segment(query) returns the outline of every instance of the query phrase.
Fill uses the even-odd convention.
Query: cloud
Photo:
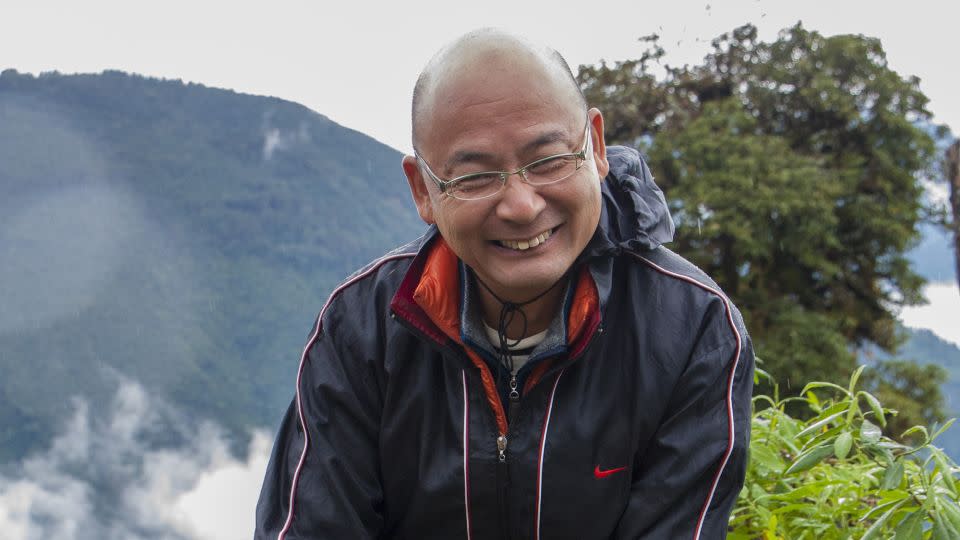
[[[949,194],[949,184],[943,181],[921,178],[920,182],[924,189],[924,196],[926,203],[935,208],[941,208],[947,211],[950,209]]]
[[[284,148],[284,140],[279,129],[275,128],[272,128],[264,132],[263,157],[264,160],[268,160],[272,159],[273,153],[279,148]]]
[[[281,150],[286,150],[300,144],[304,144],[308,143],[312,140],[309,129],[306,123],[301,121],[299,125],[296,129],[281,129],[272,125],[272,112],[268,112],[264,117],[262,157],[264,161],[268,161],[272,159],[276,151]]]
[[[266,432],[253,432],[244,459],[233,455],[229,439],[220,426],[208,421],[198,421],[149,394],[139,385],[125,380],[119,386],[109,412],[93,411],[84,400],[74,400],[74,413],[48,448],[24,459],[17,468],[0,475],[0,531],[9,540],[60,539],[148,540],[213,540],[252,537],[255,505],[272,442]]]
[[[960,327],[957,323],[957,318],[960,313],[960,291],[956,282],[929,283],[924,289],[924,293],[929,301],[928,305],[903,308],[900,316],[903,323],[907,327],[928,329],[943,339],[960,346]]]

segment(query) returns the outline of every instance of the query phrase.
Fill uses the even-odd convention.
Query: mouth
[[[555,227],[530,238],[519,240],[497,240],[493,243],[505,248],[516,251],[525,251],[536,247],[544,243],[556,232],[557,228]]]

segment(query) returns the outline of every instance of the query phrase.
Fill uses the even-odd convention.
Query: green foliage
[[[805,380],[842,380],[852,373],[857,363],[852,350],[868,342],[893,352],[901,341],[895,325],[899,306],[920,303],[922,279],[910,266],[905,254],[916,241],[916,230],[925,214],[919,177],[933,173],[938,160],[930,134],[915,126],[931,118],[916,78],[904,78],[889,68],[879,40],[853,35],[826,37],[797,25],[787,29],[774,42],[759,42],[755,26],[747,25],[714,39],[713,50],[700,65],[666,68],[666,77],[658,80],[650,71],[665,55],[655,36],[643,38],[651,48],[637,60],[581,67],[577,77],[589,102],[604,111],[609,142],[637,146],[648,154],[651,168],[670,202],[678,228],[673,248],[712,275],[742,310],[759,355],[771,359],[766,368],[777,375],[783,391],[794,393]]]
[[[773,397],[761,395],[754,398],[755,408],[746,481],[730,520],[730,540],[818,539],[823,540],[856,538],[941,539],[960,537],[960,490],[960,468],[933,443],[950,425],[952,421],[931,434],[922,426],[911,427],[906,435],[917,434],[917,443],[909,447],[881,434],[891,410],[884,407],[878,398],[857,386],[864,367],[854,371],[846,387],[827,382],[812,382],[802,389],[802,397],[779,399],[775,390]],[[786,413],[787,402],[800,402],[811,411],[813,417],[802,421]],[[770,377],[758,370],[758,377]]]

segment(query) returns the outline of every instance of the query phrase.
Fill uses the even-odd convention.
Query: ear
[[[421,219],[428,224],[434,224],[432,200],[416,157],[409,155],[405,155],[402,161],[402,167],[407,178],[411,193]]]
[[[591,108],[588,112],[589,123],[591,124],[592,150],[593,155],[601,181],[606,177],[609,172],[609,164],[607,158],[604,134],[604,121],[601,112],[596,108]]]

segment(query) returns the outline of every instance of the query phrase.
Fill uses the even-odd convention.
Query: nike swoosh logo
[[[619,472],[626,470],[628,468],[625,466],[611,469],[603,470],[600,469],[599,465],[597,465],[594,470],[594,474],[595,478],[600,479],[605,478]]]

